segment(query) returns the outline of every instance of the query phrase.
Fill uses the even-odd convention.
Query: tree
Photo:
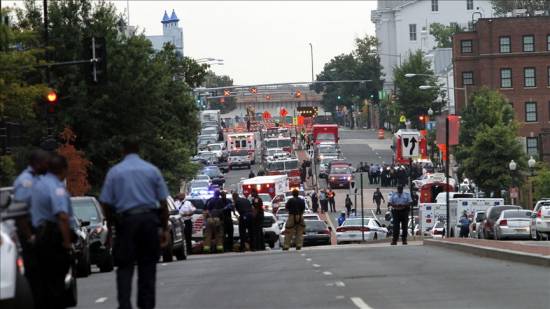
[[[452,36],[457,33],[458,33],[464,30],[456,23],[452,23],[447,26],[439,23],[431,23],[430,26],[430,33],[434,38],[437,43],[438,48],[452,48]]]
[[[85,158],[84,152],[77,150],[73,144],[76,140],[76,136],[70,128],[66,127],[60,135],[61,140],[65,142],[57,149],[58,154],[66,158],[68,165],[68,173],[66,179],[67,189],[72,196],[82,196],[89,192],[91,188],[87,178],[88,174],[88,169],[91,165],[91,162]]]
[[[538,170],[536,175],[533,180],[533,185],[535,193],[534,196],[535,199],[538,200],[542,198],[550,196],[550,170],[547,165],[542,164]]]
[[[501,16],[513,11],[515,9],[526,9],[529,15],[533,15],[534,11],[546,11],[550,10],[550,1],[546,0],[491,0],[491,2],[495,11],[495,15],[499,15]]]
[[[378,43],[375,37],[367,36],[355,39],[355,48],[351,53],[338,55],[325,64],[323,71],[316,76],[318,81],[359,80],[369,80],[364,83],[329,83],[325,84],[317,83],[312,87],[318,93],[323,92],[323,97],[322,104],[326,110],[335,111],[337,106],[345,106],[349,109],[358,105],[362,104],[363,100],[369,97],[373,92],[377,92],[382,86],[380,60],[376,52]]]
[[[205,80],[204,86],[207,88],[215,88],[220,87],[233,86],[233,79],[226,75],[217,75],[212,71],[209,70],[206,75]],[[222,111],[222,113],[226,113],[231,111],[236,108],[236,101],[235,97],[227,97],[229,98],[224,98],[224,102],[222,104],[219,99],[209,99],[208,103],[211,109],[218,109]]]
[[[417,125],[419,124],[419,116],[427,114],[428,109],[431,108],[435,112],[439,112],[446,102],[441,101],[436,102],[440,90],[433,72],[430,68],[430,62],[424,59],[422,51],[419,50],[408,58],[402,65],[395,68],[394,71],[395,83],[397,87],[398,100],[397,101],[400,111],[410,120]],[[411,78],[404,77],[408,73],[420,74]],[[431,89],[418,89],[423,85],[428,85],[432,87]]]
[[[500,93],[483,87],[473,93],[469,99],[469,104],[463,110],[461,114],[460,145],[457,146],[455,154],[459,162],[473,155],[469,151],[471,146],[474,144],[477,133],[486,127],[492,127],[498,124],[508,125],[513,130],[517,130],[517,125],[513,123],[514,117],[514,112],[513,108],[505,97]]]

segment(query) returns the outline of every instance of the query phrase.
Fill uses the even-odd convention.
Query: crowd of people
[[[416,179],[426,172],[425,167],[417,163],[413,163],[411,167],[402,165],[388,164],[370,164],[361,162],[357,169],[358,172],[367,173],[369,184],[374,185],[379,185],[382,187],[397,187],[398,185],[407,186],[410,179]]]

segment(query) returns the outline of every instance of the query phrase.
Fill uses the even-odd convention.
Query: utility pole
[[[311,79],[313,83],[314,80],[314,70],[313,53],[313,48],[312,43],[309,43],[310,47],[311,57]]]

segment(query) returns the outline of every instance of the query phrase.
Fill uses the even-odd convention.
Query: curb
[[[455,250],[479,256],[522,263],[546,267],[550,267],[550,257],[528,253],[526,253],[504,249],[492,248],[470,244],[456,243],[443,240],[428,240],[430,239],[422,241],[424,245],[437,247]]]

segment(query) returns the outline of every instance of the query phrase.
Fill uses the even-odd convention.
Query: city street
[[[478,257],[449,250],[423,246],[418,242],[411,242],[409,246],[390,247],[386,244],[312,248],[301,251],[230,254],[207,256],[192,256],[186,261],[158,265],[157,288],[157,308],[374,308],[546,308],[550,300],[550,282],[547,268]],[[79,280],[79,308],[116,308],[115,272],[98,274],[94,273],[91,277]]]

